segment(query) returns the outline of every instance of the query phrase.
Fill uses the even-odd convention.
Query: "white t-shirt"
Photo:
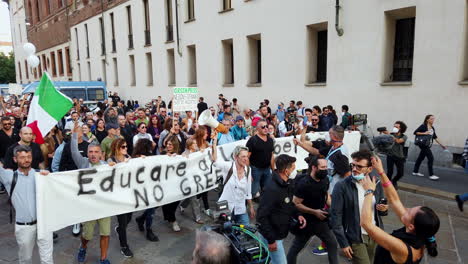
[[[364,201],[364,195],[366,191],[367,190],[364,190],[363,186],[357,182],[355,182],[358,192],[358,199],[359,199],[358,203],[359,207],[359,215],[361,215]],[[375,199],[375,196],[373,196],[372,209],[372,215],[374,216]],[[362,234],[368,235],[364,228],[361,227],[361,230]],[[375,226],[376,224],[375,219],[376,218],[372,217],[372,222]],[[352,177],[351,175],[350,177]]]

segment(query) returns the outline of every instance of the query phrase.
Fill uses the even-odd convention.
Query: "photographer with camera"
[[[215,135],[213,138],[212,150],[213,148],[212,157],[212,161],[214,162],[214,166],[222,170],[224,188],[218,201],[227,201],[233,222],[238,224],[249,225],[249,217],[247,213],[246,200],[248,204],[250,217],[254,220],[255,216],[255,212],[252,201],[251,187],[252,177],[249,162],[249,151],[247,147],[241,146],[236,146],[233,152],[234,162],[228,162],[217,158],[217,138]]]
[[[280,123],[278,127],[279,133],[279,137],[287,137],[292,135],[299,126],[298,125],[298,118],[297,118],[295,110],[288,108],[288,111],[285,116],[285,120]]]
[[[406,161],[403,149],[406,141],[408,137],[404,134],[406,131],[407,127],[405,123],[401,121],[396,121],[390,133],[388,130],[383,131],[384,134],[389,134],[393,137],[394,143],[390,150],[386,153],[387,155],[387,173],[388,177],[392,182],[395,188],[397,188],[397,184],[398,180],[402,178],[404,174],[404,166]],[[397,173],[393,179],[393,171],[395,165]]]
[[[292,201],[293,197],[294,187],[291,178],[295,178],[297,172],[295,163],[297,159],[285,154],[281,154],[276,158],[275,162],[277,170],[273,172],[271,181],[268,182],[261,199],[257,214],[257,222],[259,225],[259,232],[263,241],[268,245],[271,259],[273,264],[286,264],[287,262],[282,240],[287,237],[290,225],[299,225],[300,230],[306,228],[306,220],[297,209]]]
[[[315,235],[323,241],[328,249],[328,257],[329,263],[338,263],[337,244],[333,233],[328,224],[328,212],[325,208],[326,206],[329,208],[331,204],[331,198],[328,192],[329,182],[327,175],[327,160],[322,157],[312,156],[309,161],[309,167],[306,174],[301,177],[296,178],[293,202],[298,210],[303,213],[308,224],[306,228],[296,234],[288,253],[287,258],[289,264],[295,264],[297,260],[297,256],[301,250],[305,247],[310,238]]]

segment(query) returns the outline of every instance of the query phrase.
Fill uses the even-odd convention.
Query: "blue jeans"
[[[260,189],[265,187],[268,182],[271,178],[271,170],[269,167],[265,168],[259,168],[252,166],[251,165],[253,179],[251,189],[253,198],[260,190]]]
[[[287,260],[286,255],[283,244],[283,240],[276,240],[277,248],[277,250],[273,252],[270,251],[269,254],[271,261],[272,264],[287,264]],[[264,242],[266,246],[268,246],[268,242],[259,232],[259,236],[258,237]]]
[[[465,173],[468,173],[468,160],[464,161],[466,162],[465,165]]]
[[[248,214],[246,213],[237,215],[232,214],[231,218],[234,223],[242,225],[250,225],[249,218]]]
[[[155,212],[156,208],[149,208],[145,210],[142,216],[145,220],[145,225],[146,229],[151,229],[152,224],[153,220],[153,216]]]

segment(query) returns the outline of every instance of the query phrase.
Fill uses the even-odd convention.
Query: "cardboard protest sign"
[[[197,110],[198,98],[198,88],[196,87],[189,87],[185,88],[181,87],[176,87],[173,91],[173,111],[195,111]]]

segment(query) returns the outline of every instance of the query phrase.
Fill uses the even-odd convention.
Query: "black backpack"
[[[10,217],[10,225],[13,221],[13,206],[11,200],[13,193],[15,189],[18,177],[18,172],[16,171],[14,171],[13,177],[10,190],[8,202],[10,206],[10,213],[9,211]]]

